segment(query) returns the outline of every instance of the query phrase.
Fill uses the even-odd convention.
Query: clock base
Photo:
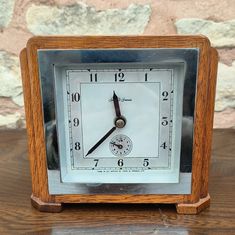
[[[182,203],[176,204],[176,209],[178,214],[196,214],[200,213],[200,212],[208,207],[209,207],[210,203],[210,198],[209,193],[205,198],[201,198],[198,202],[190,204],[184,203]]]
[[[182,203],[176,204],[176,209],[178,214],[197,214],[204,210],[205,209],[210,206],[210,198],[209,193],[205,198],[201,198],[198,202],[190,204],[191,203]],[[31,195],[31,203],[33,207],[42,212],[44,212],[57,213],[62,211],[62,203],[49,202],[45,202],[41,201],[38,197],[36,197],[33,195]]]
[[[57,213],[62,211],[62,205],[61,203],[45,202],[42,201],[38,198],[33,195],[31,195],[31,203],[33,207],[42,212],[52,212]]]

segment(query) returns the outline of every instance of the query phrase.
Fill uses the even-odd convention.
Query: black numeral
[[[168,95],[170,94],[166,91],[163,91],[162,93],[163,99],[163,101],[167,101],[168,99]]]
[[[118,166],[122,167],[124,165],[123,160],[124,159],[119,159],[118,162]]]
[[[143,164],[144,168],[145,167],[149,166],[149,159],[144,159]]]
[[[80,142],[75,142],[75,150],[80,150],[81,149],[80,144]]]
[[[99,159],[94,159],[95,165],[96,168],[98,165]]]
[[[123,72],[118,72],[120,73],[115,73],[115,82],[119,81],[120,82],[124,82],[125,81],[124,74]]]
[[[74,118],[73,120],[73,124],[75,127],[79,126],[79,119],[78,118]]]
[[[167,147],[166,142],[165,142],[161,145],[159,146],[162,147],[164,149],[168,148]]]
[[[91,72],[90,77],[90,82],[97,82],[97,73],[93,74]]]
[[[148,73],[145,73],[145,80],[147,83],[148,79]]]
[[[72,93],[71,96],[72,102],[78,102],[80,99],[80,95],[77,91],[76,93]]]
[[[160,123],[164,126],[167,126],[168,124],[168,122],[167,117],[162,117],[162,122]]]

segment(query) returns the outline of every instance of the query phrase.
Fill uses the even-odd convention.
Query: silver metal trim
[[[169,184],[121,184],[123,185],[117,184],[87,184],[65,183],[60,182],[60,173],[57,169],[48,171],[49,183],[50,194],[57,194],[55,195],[64,194],[136,194],[134,195],[143,194],[178,194],[180,190],[180,194],[191,194],[191,187],[188,187],[188,185],[191,185],[191,173],[180,173],[180,183],[178,184],[173,183]]]
[[[191,188],[192,153],[193,135],[194,109],[195,104],[196,86],[199,50],[198,48],[171,49],[158,49],[154,48],[150,49],[136,49],[111,49],[59,50],[38,50],[39,74],[41,89],[43,106],[45,134],[47,154],[48,175],[49,189],[50,194],[61,194],[63,193],[70,194],[74,193],[74,188],[76,188],[76,193],[83,194],[97,194],[130,193],[141,194],[144,190],[144,194],[163,194],[167,193],[180,194],[191,194]],[[127,184],[123,185],[117,184],[88,185],[84,184],[60,183],[59,168],[59,163],[56,128],[56,119],[54,89],[54,70],[55,66],[75,66],[87,64],[98,64],[102,66],[117,63],[139,66],[140,64],[144,66],[162,66],[183,63],[185,67],[183,113],[181,149],[180,182],[178,185],[168,184],[170,191],[165,184]]]

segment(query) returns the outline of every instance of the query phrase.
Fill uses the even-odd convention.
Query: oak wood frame
[[[57,212],[62,209],[62,203],[174,203],[178,213],[187,214],[195,214],[209,206],[210,198],[208,192],[208,179],[211,150],[214,105],[216,81],[218,57],[216,50],[210,46],[210,42],[206,37],[200,36],[88,36],[72,37],[49,36],[45,37],[34,37],[29,40],[26,47],[21,52],[20,56],[24,95],[28,140],[30,165],[32,180],[32,195],[31,199],[34,207],[41,211]],[[181,194],[177,195],[80,195],[50,195],[48,191],[48,187],[45,140],[44,135],[42,100],[40,89],[39,72],[37,54],[37,49],[85,49],[106,48],[200,48],[199,59],[198,76],[197,80],[195,101],[193,151],[192,174],[192,193],[188,195]]]

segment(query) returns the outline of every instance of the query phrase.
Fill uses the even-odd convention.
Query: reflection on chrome
[[[118,193],[147,194],[167,193],[182,194],[191,194],[191,188],[192,153],[193,133],[193,122],[194,110],[197,73],[198,57],[199,50],[196,48],[186,49],[138,49],[126,50],[122,49],[114,50],[110,49],[104,50],[39,50],[38,55],[40,78],[43,101],[44,123],[47,154],[48,178],[50,194],[89,194],[93,193],[108,194]],[[68,183],[61,183],[60,172],[56,126],[56,119],[54,85],[54,79],[55,65],[58,67],[86,67],[88,63],[96,63],[99,62],[99,66],[104,68],[114,64],[118,64],[124,68],[132,67],[136,66],[138,68],[140,64],[147,67],[154,67],[169,66],[177,64],[183,64],[185,68],[184,93],[182,131],[181,150],[180,183],[170,188],[172,192],[168,192],[168,188],[166,184],[127,184],[123,185],[117,184],[88,185],[84,184]],[[131,101],[131,97],[122,97],[121,101]]]

